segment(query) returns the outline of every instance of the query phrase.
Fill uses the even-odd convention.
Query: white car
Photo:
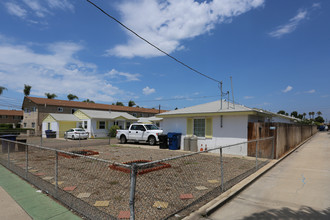
[[[64,138],[67,139],[87,139],[89,135],[90,134],[83,129],[81,128],[72,128],[68,130],[64,133]]]

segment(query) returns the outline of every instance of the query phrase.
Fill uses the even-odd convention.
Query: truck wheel
[[[120,137],[120,142],[121,144],[125,144],[127,141],[126,137],[123,135]]]
[[[155,145],[156,144],[156,140],[154,136],[150,136],[148,140],[149,144],[151,145]]]

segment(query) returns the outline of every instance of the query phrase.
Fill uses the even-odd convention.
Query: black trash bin
[[[8,149],[9,147],[9,152],[14,152],[15,150],[15,143],[9,142],[3,139],[11,140],[12,141],[16,141],[16,139],[17,135],[3,135],[1,136],[0,137],[1,139],[2,137],[2,153],[8,153]]]
[[[171,150],[179,150],[181,145],[181,133],[178,133],[172,132],[167,134],[168,138],[168,143],[170,151]]]
[[[45,130],[46,136],[46,138],[56,138],[56,131],[49,130]]]
[[[26,144],[24,144],[28,141],[25,139],[17,139],[17,142],[21,142],[23,144],[18,144],[18,151],[25,151]]]
[[[168,146],[168,136],[165,134],[160,134],[159,136],[158,134],[159,142],[160,149],[166,149],[170,148]]]

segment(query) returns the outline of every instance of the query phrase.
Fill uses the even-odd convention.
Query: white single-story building
[[[80,127],[84,128],[89,133],[91,138],[100,137],[106,137],[109,133],[110,127],[114,125],[118,125],[120,129],[127,129],[133,123],[138,121],[139,119],[127,113],[123,112],[104,111],[79,109],[74,114],[80,121]]]
[[[181,133],[181,150],[184,146],[184,138],[194,135],[198,138],[197,144],[198,146],[198,150],[210,149],[222,146],[244,142],[248,141],[248,122],[276,122],[276,117],[290,122],[290,118],[285,119],[280,115],[258,109],[249,108],[245,106],[226,102],[218,100],[213,102],[203,104],[185,108],[162,113],[156,116],[163,118],[162,127],[165,133],[174,132]],[[224,153],[247,156],[247,144],[243,144],[239,146],[224,149]]]
[[[49,130],[56,131],[57,135],[56,138],[64,137],[64,132],[71,128],[80,127],[85,129],[89,134],[89,138],[104,137],[108,136],[110,127],[114,125],[118,125],[120,129],[124,129],[128,128],[130,124],[137,121],[137,118],[127,113],[123,112],[102,111],[98,110],[90,110],[80,109],[71,114],[57,114],[51,113],[43,120],[42,127],[43,137],[46,137],[45,130]]]

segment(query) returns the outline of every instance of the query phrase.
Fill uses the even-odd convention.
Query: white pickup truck
[[[117,130],[116,138],[119,140],[122,145],[128,141],[140,142],[141,141],[149,143],[150,145],[154,145],[159,141],[158,136],[159,135],[163,133],[163,130],[161,130],[156,126],[152,124],[131,124],[128,130]]]

